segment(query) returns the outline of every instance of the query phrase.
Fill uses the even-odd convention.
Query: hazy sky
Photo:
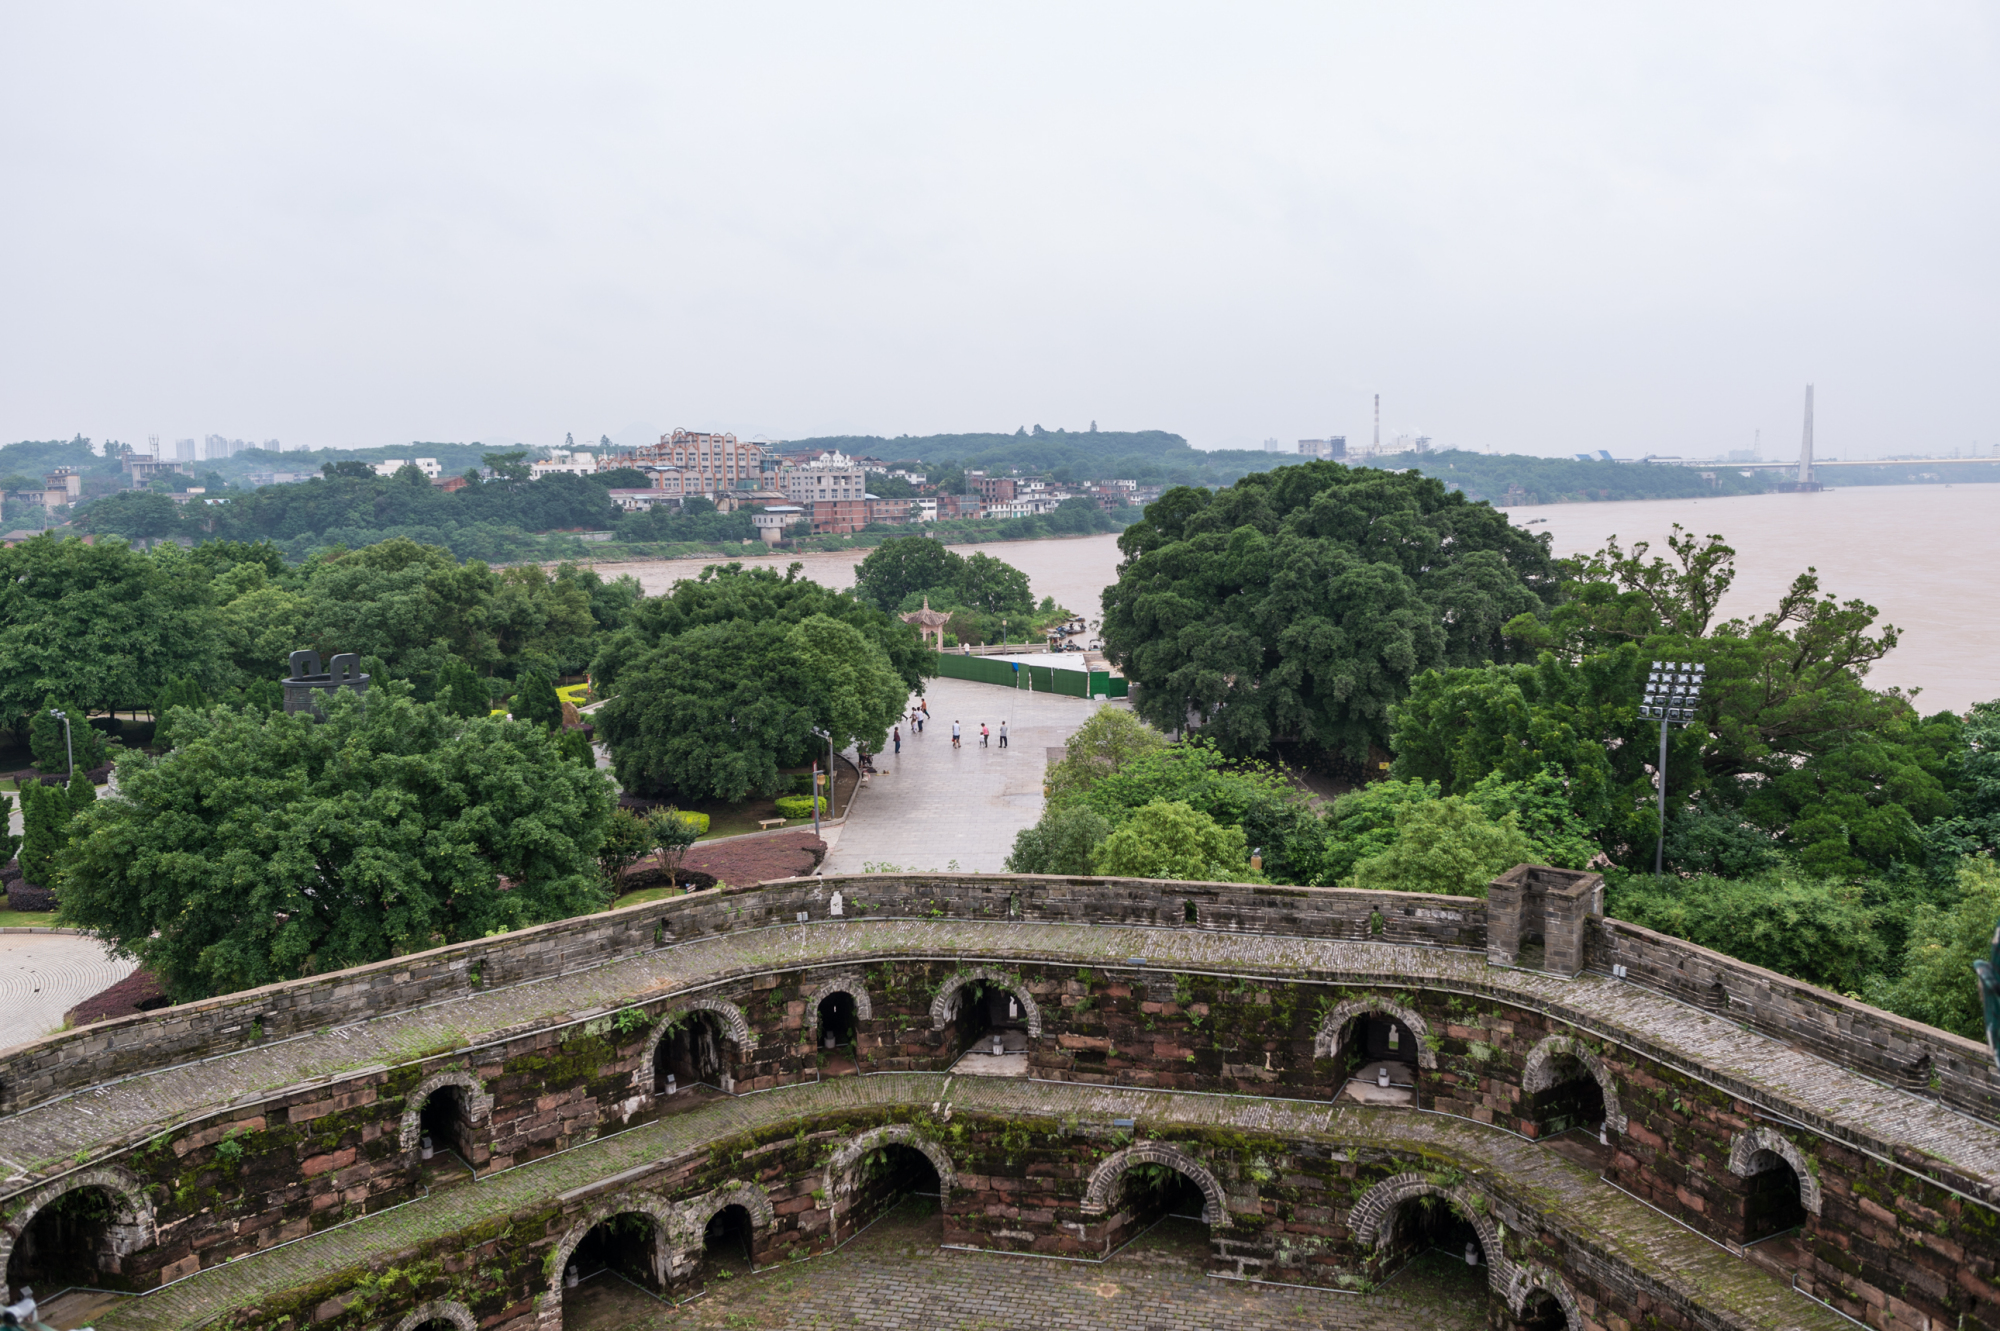
[[[1370,394],[1382,393],[1384,435],[1419,428],[1441,444],[1516,451],[1708,452],[1765,438],[1767,454],[1796,451],[1803,383],[1816,380],[1821,455],[1993,444],[2000,14],[1992,5],[1004,5],[59,5],[3,2],[0,23],[0,438],[226,435],[320,446],[504,437],[545,445],[647,423],[783,436],[1071,427],[1174,429],[1202,448],[1370,430]]]

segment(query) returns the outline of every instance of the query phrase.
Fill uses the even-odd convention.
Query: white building
[[[441,474],[441,466],[435,458],[417,458],[415,459],[394,459],[372,464],[374,472],[380,476],[390,476],[405,466],[414,465],[429,479],[436,480]]]
[[[585,451],[558,450],[553,450],[547,460],[530,463],[531,479],[539,479],[546,475],[558,473],[583,474],[594,474],[598,469],[596,458],[592,453]]]
[[[646,511],[663,504],[670,506],[677,505],[682,496],[678,484],[671,490],[662,487],[640,488],[610,488],[608,493],[613,503],[624,511]]]
[[[921,497],[911,500],[911,521],[919,523],[938,521],[938,501],[936,497]]]
[[[822,465],[824,459],[818,459],[806,466],[786,468],[779,473],[779,490],[794,504],[806,504],[846,499],[860,500],[866,497],[866,472],[844,459],[846,466]],[[828,456],[842,457],[835,453]]]
[[[796,505],[772,505],[752,514],[751,519],[759,537],[766,543],[775,545],[781,540],[785,528],[808,517],[806,509]]]

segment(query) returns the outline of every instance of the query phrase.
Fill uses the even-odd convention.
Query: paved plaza
[[[834,1255],[714,1281],[704,1295],[674,1307],[608,1275],[589,1282],[564,1300],[568,1331],[704,1331],[743,1328],[828,1331],[868,1328],[889,1331],[1259,1331],[1474,1331],[1485,1326],[1485,1272],[1433,1253],[1417,1259],[1370,1296],[1214,1279],[1205,1274],[1206,1226],[1169,1219],[1103,1264],[940,1250],[941,1225],[932,1203],[913,1198]]]
[[[60,933],[0,933],[0,1050],[34,1040],[59,1028],[66,1010],[123,979],[137,967],[134,961],[113,959],[96,939]]]
[[[922,735],[912,735],[906,723],[901,756],[886,752],[876,758],[878,772],[843,826],[827,838],[831,847],[822,870],[828,874],[865,872],[870,865],[914,871],[957,869],[968,872],[1003,872],[1017,832],[1039,820],[1043,807],[1042,784],[1048,748],[1058,747],[1103,704],[1085,699],[951,679],[925,681],[931,719]],[[951,724],[957,718],[963,729],[960,749],[951,748]],[[983,722],[994,732],[989,746],[981,748],[977,731]],[[1001,721],[1008,722],[1009,747],[999,748],[998,731]]]

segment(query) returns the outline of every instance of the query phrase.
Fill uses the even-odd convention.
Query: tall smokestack
[[[1807,384],[1805,391],[1804,418],[1802,445],[1797,480],[1801,487],[1811,484],[1813,480],[1813,385]]]

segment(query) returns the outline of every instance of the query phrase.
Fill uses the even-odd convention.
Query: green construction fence
[[[1123,677],[1103,671],[1081,671],[1029,664],[1012,658],[969,656],[947,652],[936,654],[939,675],[946,678],[962,679],[1037,692],[1064,694],[1069,696],[1122,698],[1128,696],[1128,683]]]

